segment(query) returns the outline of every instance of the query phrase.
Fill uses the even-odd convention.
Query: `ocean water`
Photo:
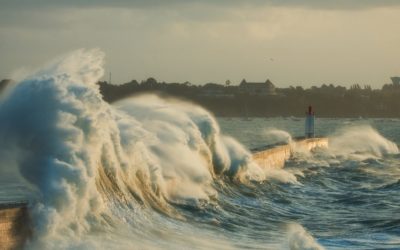
[[[397,145],[400,139],[399,130],[400,119],[328,119],[318,118],[316,126],[317,134],[330,137],[331,151],[328,155],[321,152],[311,156],[299,156],[289,161],[285,169],[296,174],[297,179],[302,185],[290,185],[279,183],[260,185],[256,193],[261,193],[255,200],[262,200],[264,205],[260,213],[268,215],[268,225],[275,224],[282,225],[282,221],[291,222],[301,226],[311,233],[321,246],[326,249],[400,249],[400,222],[399,218],[400,207],[399,203],[400,199],[398,192],[400,188],[400,158],[396,150],[376,136],[376,132],[389,139]],[[219,121],[223,131],[235,137],[249,148],[256,148],[261,146],[267,141],[272,139],[270,131],[283,130],[293,135],[302,135],[304,127],[304,120],[295,118],[253,118],[249,121],[241,118],[223,118]]]
[[[32,217],[33,237],[26,245],[26,249],[400,249],[400,154],[397,146],[400,142],[399,119],[316,119],[316,134],[329,137],[330,147],[312,153],[298,152],[287,164],[284,170],[276,171],[261,168],[251,159],[251,149],[270,144],[287,141],[304,134],[304,120],[300,118],[214,118],[208,111],[190,103],[148,95],[130,98],[110,106],[103,101],[95,84],[103,73],[103,52],[95,50],[87,51],[79,50],[60,58],[27,77],[1,96],[0,109],[0,202],[28,200]]]

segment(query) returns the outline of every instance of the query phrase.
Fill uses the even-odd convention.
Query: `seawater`
[[[112,105],[103,102],[96,83],[103,74],[103,53],[97,50],[87,51],[79,50],[58,59],[29,76],[1,96],[0,111],[0,137],[2,144],[0,151],[0,203],[29,199],[34,237],[26,244],[26,249],[400,249],[400,167],[398,119],[316,119],[316,134],[330,137],[330,148],[312,153],[297,152],[284,169],[271,175],[271,170],[261,168],[252,161],[250,150],[268,144],[287,141],[304,134],[304,120],[300,118],[215,118],[207,111],[195,105],[178,100],[164,99],[151,95],[132,97]]]
[[[400,222],[399,217],[400,207],[399,203],[400,199],[400,158],[393,145],[384,143],[374,135],[378,132],[398,145],[400,139],[399,130],[400,119],[375,119],[351,118],[347,119],[327,118],[318,118],[316,129],[317,134],[330,137],[331,146],[336,154],[330,155],[319,152],[311,156],[298,156],[287,163],[286,170],[295,173],[301,185],[290,185],[279,183],[273,183],[261,184],[255,193],[261,194],[254,200],[262,200],[263,205],[260,212],[267,225],[282,225],[286,223],[293,223],[304,227],[325,249],[400,249]],[[268,140],[276,141],[276,137],[272,137],[269,131],[278,129],[286,131],[293,135],[302,135],[304,127],[304,121],[297,118],[253,118],[248,121],[241,118],[219,118],[222,130],[236,137],[249,148],[256,148],[262,146]],[[392,154],[379,154],[383,152],[395,152]],[[285,136],[279,136],[280,140],[286,140]],[[277,232],[268,232],[272,235]]]

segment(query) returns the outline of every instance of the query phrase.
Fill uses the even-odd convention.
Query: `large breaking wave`
[[[0,111],[0,139],[6,147],[0,150],[2,164],[18,170],[23,178],[36,194],[36,200],[31,210],[34,218],[34,238],[30,244],[32,248],[86,247],[88,234],[114,227],[125,220],[131,220],[135,223],[146,223],[143,207],[150,207],[173,218],[184,219],[171,204],[181,204],[195,206],[217,199],[216,186],[225,185],[218,179],[226,179],[244,184],[265,179],[266,173],[252,161],[250,153],[232,138],[221,135],[218,125],[210,113],[197,106],[175,100],[165,100],[153,95],[128,99],[112,106],[104,102],[96,84],[103,74],[103,53],[98,50],[85,51],[79,50],[68,55],[22,81],[2,101]],[[117,215],[125,208],[130,209],[132,217]]]
[[[367,161],[399,153],[398,147],[368,126],[348,128],[340,131],[330,137],[330,148],[312,155],[299,149],[286,171],[260,168],[252,159],[250,152],[232,138],[222,134],[214,117],[201,107],[175,99],[164,99],[154,95],[135,96],[111,105],[104,102],[96,84],[103,74],[103,53],[98,50],[78,50],[52,63],[18,83],[1,97],[0,110],[0,170],[17,174],[35,194],[29,210],[33,219],[33,236],[26,246],[32,249],[241,249],[324,249],[305,228],[303,222],[322,223],[316,213],[333,213],[326,210],[318,210],[319,206],[332,201],[329,195],[314,196],[314,192],[321,192],[345,175],[365,175],[388,180],[371,186],[380,189],[398,185],[399,169],[394,163],[384,168],[375,168],[379,161]],[[284,131],[274,130],[262,134],[269,143],[291,142],[291,135]],[[334,188],[346,190],[336,193],[338,197],[353,185],[341,183]],[[337,216],[325,217],[328,228]],[[349,168],[325,168],[348,164]],[[279,182],[262,182],[273,178]],[[338,171],[347,171],[342,176]]]

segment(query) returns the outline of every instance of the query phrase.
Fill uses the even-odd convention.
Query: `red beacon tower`
[[[314,130],[315,115],[312,109],[312,108],[311,104],[308,108],[308,112],[306,112],[305,130],[305,137],[308,138],[314,138],[315,135]]]

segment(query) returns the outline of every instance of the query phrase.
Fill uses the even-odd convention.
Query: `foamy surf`
[[[184,204],[195,206],[216,200],[218,195],[214,182],[223,176],[239,182],[262,181],[267,177],[252,160],[249,152],[233,139],[222,136],[217,123],[210,113],[195,105],[174,100],[165,100],[153,95],[128,99],[111,106],[103,101],[96,83],[103,75],[103,53],[98,50],[78,50],[54,62],[18,83],[1,104],[0,111],[0,138],[7,147],[0,154],[5,155],[12,149],[16,158],[8,161],[6,165],[17,169],[36,195],[32,208],[34,236],[29,246],[36,248],[53,248],[57,246],[76,248],[85,247],[87,238],[95,231],[106,231],[122,222],[114,207],[126,209],[141,221],[143,216],[141,209],[150,208],[177,219],[185,219],[171,204]]]
[[[6,147],[0,148],[0,171],[17,174],[31,190],[33,198],[30,209],[33,221],[33,237],[25,246],[29,249],[284,249],[319,249],[341,247],[340,236],[347,234],[347,228],[339,225],[347,223],[359,231],[378,220],[378,226],[392,233],[394,222],[384,214],[393,214],[393,206],[378,203],[394,199],[392,204],[397,204],[395,195],[387,196],[382,190],[398,190],[397,146],[371,128],[347,130],[334,136],[332,149],[315,156],[307,155],[302,160],[296,159],[289,164],[289,170],[264,170],[252,160],[251,153],[232,137],[224,135],[214,117],[202,108],[190,103],[148,95],[127,99],[111,105],[103,101],[96,83],[103,74],[103,53],[98,50],[78,50],[49,64],[18,83],[4,95],[0,105],[0,140]],[[263,133],[263,139],[279,142],[292,140],[290,134],[280,129]],[[374,191],[380,199],[373,204],[367,204],[370,197],[365,190]],[[376,203],[384,207],[386,213],[368,213]],[[354,221],[362,221],[358,214],[373,217],[355,226]],[[342,221],[344,212],[349,211],[349,221]],[[360,175],[371,183],[359,184]],[[371,243],[359,236],[354,242]],[[390,236],[391,242],[397,242],[398,238]],[[352,166],[346,169],[349,160]],[[395,158],[384,158],[389,154]],[[366,204],[363,208],[357,204]]]

